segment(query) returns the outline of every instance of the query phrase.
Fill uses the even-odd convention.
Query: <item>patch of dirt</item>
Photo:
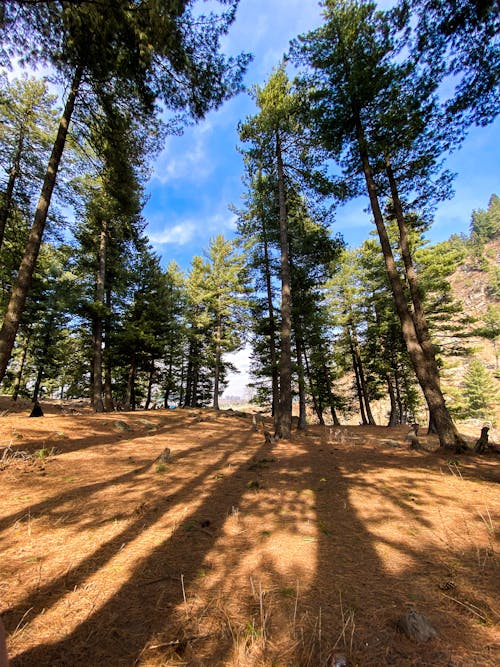
[[[82,404],[74,407],[43,404],[44,418],[29,419],[29,404],[0,417],[0,457],[10,447],[0,469],[0,613],[6,626],[11,666],[158,667],[162,665],[319,667],[336,664],[371,666],[491,667],[500,664],[498,618],[499,586],[495,533],[499,517],[498,456],[455,455],[438,451],[434,438],[421,437],[427,451],[409,451],[405,428],[365,427],[311,428],[305,433],[294,433],[293,440],[266,446],[262,432],[253,432],[251,416],[207,410],[177,410],[95,415]],[[412,610],[425,615],[437,632],[437,637],[417,645],[398,630],[397,620]],[[154,463],[166,447],[172,452],[168,463]]]

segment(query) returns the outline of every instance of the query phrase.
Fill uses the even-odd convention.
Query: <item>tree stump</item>
[[[44,415],[43,411],[38,401],[36,401],[29,416],[30,417],[43,417]]]
[[[481,430],[481,434],[475,445],[474,450],[477,454],[484,454],[488,447],[488,437],[489,427],[485,425]]]
[[[417,436],[414,431],[410,431],[405,437],[405,440],[409,442],[409,449],[412,450],[421,450],[422,448]]]

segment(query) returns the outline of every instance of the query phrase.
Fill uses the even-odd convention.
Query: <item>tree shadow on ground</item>
[[[7,625],[12,631],[31,606],[30,617],[41,619],[49,608],[61,604],[69,593],[120,557],[128,565],[126,582],[115,591],[104,591],[104,602],[75,623],[64,639],[38,642],[13,658],[12,667],[30,666],[131,665],[161,665],[178,659],[190,665],[256,664],[308,665],[320,667],[332,652],[342,653],[363,667],[379,665],[459,665],[460,650],[479,645],[469,612],[444,596],[439,583],[450,581],[465,561],[474,573],[474,547],[460,550],[451,542],[443,546],[432,536],[436,524],[418,508],[418,500],[426,491],[425,475],[430,471],[415,456],[401,452],[373,451],[370,459],[365,451],[339,449],[303,438],[292,443],[279,442],[272,450],[238,424],[210,442],[211,460],[199,465],[189,449],[179,461],[193,467],[193,477],[183,484],[174,466],[169,474],[169,498],[163,498],[160,484],[148,484],[146,497],[155,504],[73,569],[28,596],[6,614]],[[424,646],[416,646],[396,632],[395,620],[411,607],[426,614],[439,630],[440,637]],[[475,607],[490,618],[486,590],[495,588],[493,559],[485,556],[483,568],[477,572]],[[133,545],[152,529],[164,532],[162,541],[144,555],[134,558]],[[190,507],[177,523],[167,520],[173,504],[178,508],[189,503]],[[439,490],[434,499],[438,506],[455,502],[449,490]],[[465,605],[465,586],[452,594]],[[481,666],[490,665],[483,650]],[[383,530],[392,522],[392,531]]]
[[[93,665],[109,663],[118,666],[132,664],[152,634],[164,625],[165,616],[157,611],[162,599],[168,598],[169,605],[182,600],[181,573],[186,586],[195,579],[198,570],[220,531],[228,512],[227,497],[234,498],[245,491],[247,474],[246,463],[255,451],[264,451],[264,446],[256,447],[254,438],[247,433],[235,448],[226,446],[225,437],[212,443],[213,455],[216,460],[182,487],[175,491],[176,504],[190,502],[197,506],[194,512],[190,512],[170,531],[166,530],[163,542],[144,558],[139,558],[132,568],[128,581],[97,610],[75,628],[65,639],[50,645],[38,645],[14,658],[11,665]],[[8,627],[13,629],[30,606],[30,618],[37,614],[46,613],[48,607],[58,603],[65,595],[110,561],[126,545],[130,544],[149,528],[160,521],[164,513],[169,512],[169,505],[160,500],[153,510],[139,517],[109,542],[103,545],[87,559],[56,580],[49,583],[7,612],[5,618]],[[242,455],[243,462],[234,465],[229,473],[220,479],[208,478],[227,464],[235,453]],[[152,581],[159,578],[164,584],[159,597]],[[207,520],[210,524],[210,529],[198,530]]]

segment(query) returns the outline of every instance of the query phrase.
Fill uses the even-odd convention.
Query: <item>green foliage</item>
[[[450,122],[459,121],[466,125],[472,123],[484,125],[492,120],[498,114],[500,98],[500,59],[497,37],[500,31],[500,17],[497,0],[481,0],[481,2],[438,0],[404,0],[403,6],[410,6],[414,12],[413,21],[416,51],[428,62],[429,76],[440,80],[453,76],[454,94],[446,105]]]
[[[211,240],[208,248],[205,252],[206,260],[197,256],[193,258],[191,271],[187,280],[187,304],[186,317],[188,326],[187,335],[189,343],[186,396],[186,405],[195,406],[199,403],[206,403],[211,394],[215,408],[218,407],[218,398],[225,384],[225,377],[229,366],[223,355],[235,351],[242,345],[245,322],[246,304],[245,298],[246,289],[243,256],[237,252],[234,243],[227,240],[220,234]]]
[[[498,383],[496,383],[481,361],[477,359],[472,359],[464,376],[464,396],[466,403],[466,415],[468,416],[486,419],[491,419],[491,411],[498,400],[499,394]]]
[[[21,259],[43,174],[43,168],[48,156],[55,126],[55,96],[49,94],[45,80],[24,77],[10,82],[3,82],[0,98],[0,161],[3,167],[0,173],[0,276],[1,280],[0,311],[7,299]]]
[[[494,239],[500,236],[500,198],[494,194],[490,198],[487,210],[480,210],[472,212],[471,231],[471,239],[476,242],[483,243]]]
[[[167,108],[187,112],[195,118],[200,118],[240,89],[242,74],[249,60],[247,55],[226,59],[220,52],[220,40],[227,32],[235,16],[237,0],[221,1],[229,7],[219,14],[210,13],[193,17],[190,0],[141,0],[137,3],[126,0],[103,4],[82,2],[57,4],[50,3],[50,12],[45,2],[33,3],[12,0],[4,5],[4,32],[9,38],[4,45],[8,52],[30,63],[49,62],[61,73],[82,68],[88,83],[101,101],[113,90],[115,95],[138,99],[145,108],[153,109],[157,98],[161,98]]]

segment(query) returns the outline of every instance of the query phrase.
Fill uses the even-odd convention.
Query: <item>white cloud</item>
[[[197,245],[200,241],[208,245],[209,238],[213,237],[218,234],[224,235],[228,232],[234,232],[236,225],[237,217],[229,211],[224,212],[217,212],[207,216],[200,215],[199,219],[188,218],[179,220],[174,224],[163,228],[157,231],[150,231],[148,234],[150,241],[157,246],[171,245],[184,246],[196,239]]]
[[[166,227],[163,231],[150,233],[149,236],[151,242],[157,245],[186,245],[192,240],[196,233],[196,224],[192,222],[186,222],[186,221],[170,227]]]
[[[210,158],[207,143],[213,129],[213,125],[208,119],[196,126],[186,128],[183,135],[179,136],[169,137],[164,148],[155,162],[152,178],[153,181],[157,181],[163,185],[176,181],[190,182],[201,181],[207,178],[213,172],[213,162]]]

